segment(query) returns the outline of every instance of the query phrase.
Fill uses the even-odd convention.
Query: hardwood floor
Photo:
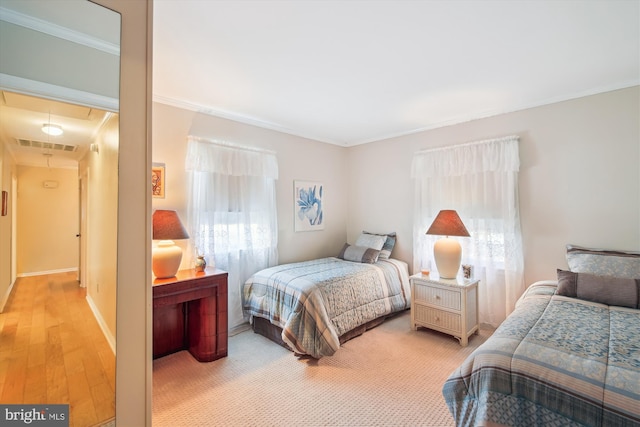
[[[115,357],[94,316],[85,298],[86,290],[78,285],[75,272],[18,278],[3,313],[0,314],[0,402],[7,404],[70,404],[70,427],[81,427],[94,426],[115,416]]]

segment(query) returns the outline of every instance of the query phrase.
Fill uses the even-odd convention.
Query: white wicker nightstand
[[[452,335],[458,339],[461,346],[468,346],[468,337],[478,331],[478,279],[441,279],[436,276],[425,276],[417,274],[410,277],[412,291],[411,310],[411,326],[414,331],[420,326],[428,328]]]

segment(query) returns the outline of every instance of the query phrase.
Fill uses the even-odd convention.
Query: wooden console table
[[[153,358],[161,357],[182,350],[188,350],[199,362],[209,362],[227,356],[228,331],[227,312],[227,273],[220,270],[208,269],[204,272],[197,272],[193,269],[179,270],[175,277],[164,279],[154,279],[153,284]]]

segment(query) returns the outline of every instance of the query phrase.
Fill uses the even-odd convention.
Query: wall
[[[346,149],[339,147],[232,121],[158,103],[153,103],[153,161],[165,164],[166,180],[165,199],[153,198],[153,209],[175,209],[187,227],[187,177],[184,167],[188,135],[221,140],[275,151],[278,160],[279,176],[276,186],[279,234],[278,239],[279,263],[283,263],[337,255],[346,240],[346,226],[348,193],[346,183],[347,174]],[[294,232],[293,180],[321,181],[325,186],[324,204],[325,212],[325,229],[321,231],[305,232]],[[180,268],[192,268],[193,260],[186,254]],[[184,250],[189,249],[187,241],[178,241]]]
[[[45,274],[51,272],[76,270],[78,266],[79,254],[78,240],[76,236],[78,232],[78,204],[79,196],[76,169],[69,169],[23,166],[17,166],[18,187],[17,204],[18,209],[17,232],[17,275]],[[43,185],[45,181],[57,182],[58,188],[47,188]],[[55,163],[55,156],[51,161]]]
[[[393,255],[412,264],[413,183],[410,174],[412,155],[419,150],[511,135],[520,135],[520,153],[519,196],[525,260],[525,281],[527,285],[538,280],[556,278],[556,268],[566,268],[565,247],[568,243],[598,247],[640,250],[640,95],[638,86],[427,131],[350,148],[348,152],[349,176],[348,238],[352,241],[363,228],[378,231],[398,231],[398,245]]]
[[[79,176],[86,176],[86,211],[87,224],[84,238],[86,242],[86,276],[87,298],[111,346],[115,351],[116,319],[117,257],[118,199],[118,115],[112,114],[99,131],[94,140],[99,151],[88,151],[79,164]]]
[[[153,208],[177,209],[182,218],[186,218],[186,176],[183,169],[187,135],[192,134],[266,148],[277,152],[280,169],[278,185],[279,249],[281,263],[334,255],[345,241],[354,242],[361,230],[379,232],[395,231],[399,234],[394,256],[412,265],[413,184],[410,173],[412,156],[418,150],[510,135],[519,135],[521,164],[519,190],[525,262],[525,283],[555,277],[555,268],[566,268],[564,253],[567,243],[624,249],[640,249],[640,173],[637,165],[640,158],[639,111],[639,87],[634,87],[488,118],[348,148],[342,148],[161,104],[154,102],[153,125],[154,132],[153,161],[166,163],[167,182],[166,199],[153,199]],[[323,232],[293,233],[292,183],[295,178],[324,181],[327,191],[327,229]],[[193,260],[184,258],[182,268],[189,268]]]
[[[151,264],[151,108],[153,5],[152,0],[92,0],[122,14],[121,41],[119,146],[118,159],[118,200],[117,207],[118,219],[117,242],[117,311],[116,410],[116,426],[152,426],[152,321]]]
[[[15,274],[12,270],[13,259],[12,258],[12,217],[11,212],[15,198],[12,192],[12,179],[16,172],[16,166],[14,161],[4,144],[0,144],[0,190],[7,192],[9,199],[7,203],[7,216],[0,216],[0,313],[3,312],[4,308],[12,287]]]
[[[47,34],[37,26],[38,30],[25,27],[24,15],[19,15],[24,11],[30,16],[35,10],[28,5],[24,7],[17,1],[7,5],[8,9],[0,23],[0,50],[2,57],[0,64],[0,75],[4,81],[9,82],[17,92],[42,93],[41,89],[54,91],[60,100],[65,99],[77,104],[80,96],[90,105],[110,110],[117,109],[119,70],[119,56],[113,53],[117,46],[102,44],[106,51]],[[57,2],[56,6],[42,2],[38,6],[46,21],[49,17],[46,13],[48,7],[65,8],[67,22],[73,22],[74,17],[85,22],[100,22],[103,28],[118,28],[117,16],[105,9],[97,8],[88,2],[76,0],[69,2]],[[72,88],[79,91],[70,96],[68,91],[59,91],[55,87]],[[111,37],[113,32],[100,31],[100,37]],[[17,19],[20,25],[13,23],[14,10],[18,12]],[[76,35],[72,30],[64,33]],[[38,22],[38,16],[33,17]],[[86,42],[92,42],[91,37]]]

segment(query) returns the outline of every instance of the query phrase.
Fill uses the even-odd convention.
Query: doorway
[[[96,318],[102,333],[97,335],[107,339],[109,351],[114,359],[115,345],[117,238],[118,117],[120,78],[120,14],[89,1],[52,2],[45,0],[35,0],[28,2],[4,2],[0,22],[3,33],[0,66],[0,87],[3,103],[8,92],[14,100],[25,95],[65,103],[70,109],[87,111],[84,120],[100,111],[104,114],[89,142],[96,142],[101,148],[100,156],[95,152],[85,152],[88,148],[84,141],[60,144],[63,148],[57,152],[58,144],[47,145],[47,158],[53,160],[51,169],[66,168],[55,161],[76,156],[74,192],[76,200],[80,197],[78,189],[78,172],[89,167],[100,174],[94,176],[87,174],[87,189],[94,186],[105,191],[87,191],[87,226],[98,228],[103,225],[108,238],[101,242],[97,233],[95,243],[85,239],[84,262],[87,288],[79,289],[75,270],[70,273],[43,264],[32,269],[47,278],[46,282],[51,284],[56,281],[50,276],[71,274],[78,292],[85,292],[81,300],[90,312],[83,319]],[[6,122],[0,124],[0,142],[10,154],[3,159],[5,170],[12,169],[12,200],[16,201],[22,190],[18,173],[19,165],[26,167],[22,159],[23,140],[28,147],[41,142],[57,142],[53,136],[42,141],[42,125],[68,115],[50,112],[51,117],[34,122],[33,134],[26,134],[27,127],[22,125],[20,135],[12,135]],[[10,250],[1,252],[10,256],[7,265],[12,265],[11,284],[21,270],[21,234],[19,229],[22,214],[17,211],[17,203],[11,203],[13,243]],[[76,236],[79,232],[79,207],[76,201],[72,236],[75,256],[74,264],[78,269],[81,249]],[[69,138],[78,137],[77,126],[82,119],[74,116],[75,121],[63,126]],[[57,213],[51,210],[42,209],[37,213],[43,218]],[[51,251],[38,259],[51,258],[64,250]],[[0,296],[8,293],[3,278],[0,288]],[[70,362],[64,360],[64,367],[81,365],[77,360]],[[116,394],[109,393],[113,407]],[[30,360],[18,356],[16,363]],[[86,237],[92,235],[92,229],[87,229]],[[55,54],[55,67],[50,66]],[[87,360],[101,360],[96,356]]]
[[[0,124],[3,134],[26,135],[29,131],[14,128],[12,124],[28,122],[40,123],[42,114],[63,125],[64,129],[78,128],[80,119],[90,128],[91,143],[103,148],[92,152],[89,147],[73,147],[73,155],[81,156],[80,160],[69,159],[32,137],[29,142],[12,148],[13,169],[11,202],[13,267],[18,276],[0,321],[3,349],[12,350],[2,356],[5,362],[10,361],[6,380],[0,390],[1,402],[25,404],[48,403],[68,403],[72,406],[71,419],[90,420],[93,424],[115,415],[115,345],[117,226],[117,191],[118,115],[94,109],[82,118],[64,116],[60,111],[68,111],[71,107],[44,98],[28,97],[3,91],[0,109]],[[81,271],[87,288],[79,288],[78,275]],[[89,170],[102,170],[99,177],[93,177]],[[92,187],[109,187],[103,191],[90,191]],[[82,243],[78,245],[78,234],[85,234]],[[34,319],[28,324],[20,324],[22,319]],[[91,241],[92,231],[99,239]],[[26,348],[17,344],[30,343]]]

